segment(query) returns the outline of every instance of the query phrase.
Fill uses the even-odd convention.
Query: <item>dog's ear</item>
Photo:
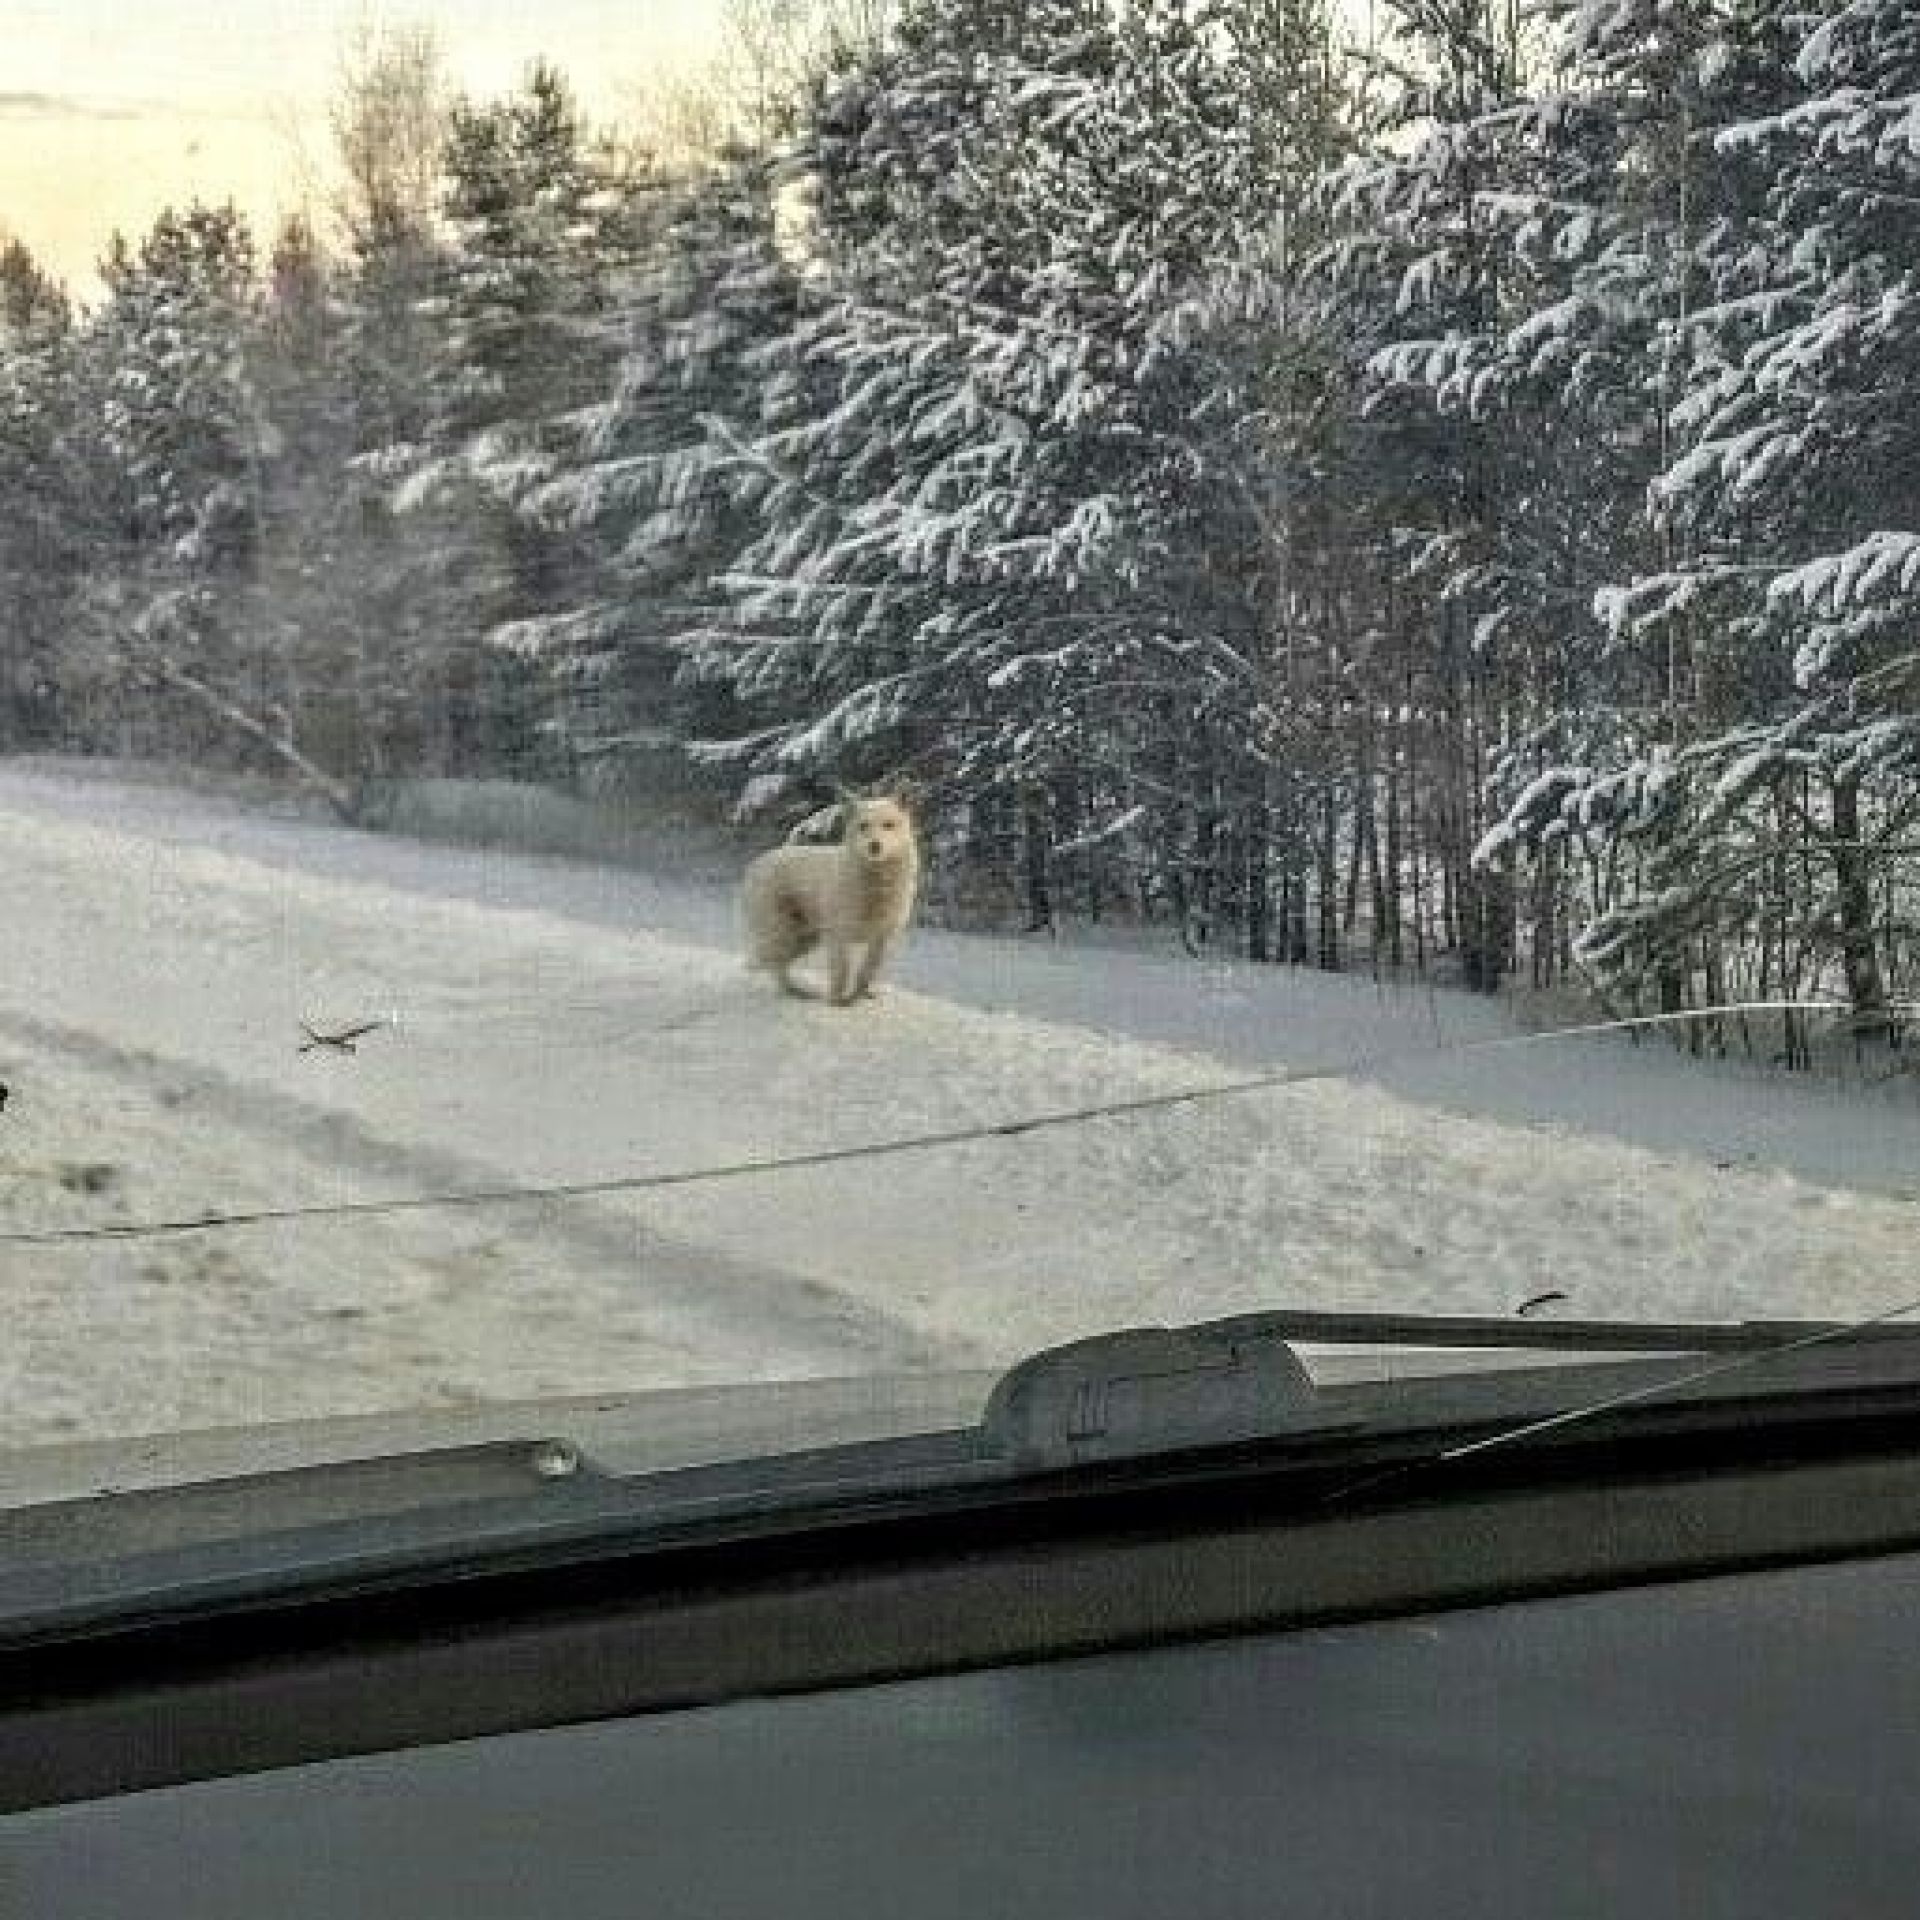
[[[925,801],[927,790],[924,781],[908,776],[902,776],[889,781],[884,789],[886,795],[907,809],[917,811]]]

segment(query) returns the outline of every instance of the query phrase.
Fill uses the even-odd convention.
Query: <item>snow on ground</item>
[[[255,1226],[217,1235],[0,1248],[0,1444],[509,1397],[1003,1362],[1036,1345],[1117,1325],[1287,1305],[1500,1312],[1553,1287],[1582,1315],[1865,1314],[1919,1288],[1910,1191],[1920,1186],[1920,1111],[1909,1088],[1823,1088],[1608,1040],[1433,1057],[1433,1040],[1502,1034],[1506,1014],[1484,1002],[1124,950],[925,934],[888,997],[851,1014],[782,1000],[742,974],[720,885],[375,837],[155,785],[49,767],[0,768],[0,1072],[14,1091],[0,1124],[0,1231],[601,1177],[795,1152],[1213,1082],[1255,1066],[1370,1059],[1349,1077],[1029,1136],[637,1197]],[[298,1052],[299,1023],[388,1017],[355,1056]]]

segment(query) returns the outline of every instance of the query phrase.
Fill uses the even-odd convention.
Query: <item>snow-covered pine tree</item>
[[[72,457],[73,317],[65,295],[21,242],[0,245],[0,733],[14,744],[41,744],[56,736],[59,722],[57,654],[68,607],[84,564],[84,525]]]
[[[1920,95],[1920,23],[1909,9],[1871,0],[1812,17],[1796,9],[1786,20],[1799,41],[1794,68],[1806,95],[1725,126],[1715,145],[1728,164],[1761,163],[1774,242],[1761,273],[1747,256],[1722,257],[1716,309],[1703,320],[1679,423],[1685,439],[1660,482],[1660,503],[1704,557],[1695,570],[1717,577],[1722,557],[1738,555],[1730,612],[1750,697],[1718,741],[1695,743],[1688,756],[1701,827],[1719,861],[1812,852],[1820,881],[1792,910],[1809,952],[1815,982],[1840,984],[1860,1020],[1878,1022],[1887,1004],[1886,965],[1920,879],[1909,828],[1920,800],[1920,659],[1911,636],[1920,605],[1920,387],[1920,148],[1910,136]],[[1762,890],[1740,889],[1765,916]]]
[[[1198,249],[1145,283],[1148,300],[1136,388],[1143,429],[1171,456],[1149,478],[1141,518],[1156,534],[1148,580],[1160,610],[1164,676],[1184,694],[1173,706],[1171,786],[1184,805],[1148,809],[1155,863],[1169,875],[1176,910],[1198,930],[1237,922],[1249,956],[1341,963],[1341,850],[1358,850],[1368,828],[1358,762],[1368,751],[1353,694],[1353,564],[1343,446],[1352,392],[1344,318],[1307,270],[1325,235],[1317,181],[1350,151],[1357,131],[1331,10],[1316,0],[1241,0],[1205,12],[1176,8],[1161,26],[1159,47],[1131,67],[1142,83],[1169,64],[1182,85],[1158,89],[1140,112],[1174,120],[1173,156],[1189,170],[1228,164],[1215,186],[1229,219],[1217,232],[1205,220],[1206,186],[1186,170],[1174,175]]]
[[[1521,791],[1500,840],[1582,839],[1630,882],[1596,913],[1580,944],[1585,960],[1615,982],[1658,981],[1663,1000],[1841,988],[1863,1019],[1879,1020],[1910,868],[1905,825],[1914,803],[1915,697],[1906,632],[1920,571],[1906,566],[1916,511],[1909,387],[1920,337],[1910,313],[1920,234],[1911,212],[1920,166],[1899,135],[1920,84],[1920,37],[1902,9],[1865,5],[1825,17],[1781,4],[1700,9],[1692,179],[1706,188],[1690,209],[1689,297],[1670,316],[1660,358],[1673,377],[1650,516],[1658,557],[1598,596],[1614,660],[1637,661],[1661,717],[1608,759],[1541,775]]]
[[[746,535],[725,460],[707,457],[708,422],[749,412],[756,403],[749,358],[793,322],[796,268],[780,251],[774,170],[763,156],[732,147],[652,181],[631,207],[635,230],[607,290],[606,329],[619,348],[605,392],[546,423],[544,439],[552,471],[523,499],[524,516],[582,557],[575,597],[499,629],[495,642],[532,662],[559,687],[557,716],[572,754],[593,776],[610,781],[673,750],[694,715],[674,684],[680,657],[671,638],[714,614],[713,574]]]
[[[712,452],[763,525],[728,570],[732,620],[690,636],[692,672],[736,696],[747,724],[725,748],[746,775],[749,804],[770,804],[825,777],[862,777],[903,765],[936,773],[958,816],[1019,823],[1030,912],[1043,916],[1047,844],[1130,841],[1174,888],[1219,869],[1222,816],[1264,818],[1263,804],[1224,764],[1245,752],[1263,670],[1261,583],[1228,560],[1251,539],[1257,503],[1191,429],[1208,387],[1202,306],[1219,294],[1220,265],[1270,216],[1288,148],[1257,123],[1273,7],[1053,3],[1035,7],[934,0],[905,10],[887,50],[833,80],[812,111],[799,164],[811,192],[810,277],[801,321],[762,355],[764,402],[755,418],[718,424]]]
[[[16,239],[0,239],[0,344],[10,351],[63,331],[72,321],[72,305],[64,289],[42,266],[25,244]]]
[[[258,290],[253,239],[235,208],[197,205],[163,213],[136,248],[117,240],[103,268],[108,295],[80,344],[82,422],[101,539],[77,620],[69,672],[91,680],[98,713],[118,713],[113,735],[122,746],[150,751],[184,750],[201,741],[228,751],[270,698],[248,636],[234,619],[235,593],[256,561],[268,434],[251,362]]]
[[[1365,703],[1390,773],[1395,868],[1405,862],[1416,958],[1438,946],[1456,953],[1465,979],[1483,989],[1497,986],[1511,958],[1511,901],[1502,876],[1477,873],[1470,857],[1482,832],[1488,751],[1512,723],[1517,661],[1554,615],[1537,602],[1553,598],[1553,451],[1494,409],[1486,367],[1526,299],[1515,229],[1541,196],[1525,127],[1528,37],[1514,9],[1488,1],[1407,0],[1387,7],[1370,149],[1328,184],[1337,231],[1323,262],[1349,313],[1349,332],[1374,384],[1352,438],[1356,479],[1371,471],[1373,500],[1353,520],[1377,596]],[[1390,945],[1400,946],[1398,900]]]
[[[1458,740],[1454,791],[1479,843],[1470,886],[1500,879],[1519,818],[1584,788],[1589,773],[1671,745],[1702,723],[1698,680],[1675,670],[1680,651],[1708,640],[1697,613],[1683,615],[1662,639],[1595,636],[1588,608],[1609,581],[1669,573],[1683,552],[1647,492],[1672,449],[1686,369],[1716,259],[1748,254],[1758,202],[1750,179],[1716,154],[1714,132],[1781,85],[1765,9],[1717,0],[1582,0],[1543,8],[1520,40],[1528,55],[1524,89],[1441,116],[1408,153],[1377,162],[1353,183],[1362,217],[1359,256],[1391,236],[1402,323],[1373,361],[1394,392],[1426,394],[1437,422],[1453,421],[1462,513],[1419,539],[1418,558],[1438,562],[1441,736]],[[1602,919],[1672,857],[1649,829],[1626,860],[1602,833],[1536,835],[1529,932],[1536,980],[1554,970],[1574,922]],[[1647,966],[1672,1005],[1685,995],[1686,960],[1669,952]],[[1444,496],[1429,473],[1417,493],[1430,504]],[[1463,273],[1469,236],[1480,266]]]
[[[271,429],[271,452],[262,465],[261,529],[257,555],[242,594],[241,617],[269,679],[283,757],[299,776],[349,813],[357,783],[386,771],[397,754],[416,754],[419,698],[380,587],[391,541],[364,480],[353,472],[362,426],[355,375],[351,263],[330,257],[304,218],[284,223],[268,261],[252,358],[260,402]]]
[[[393,509],[414,522],[412,545],[427,594],[451,629],[436,635],[450,754],[461,764],[528,770],[553,764],[553,743],[543,728],[542,682],[518,655],[493,643],[500,630],[572,603],[589,569],[586,555],[521,511],[528,493],[554,475],[548,425],[604,390],[610,350],[604,319],[606,279],[616,265],[624,204],[562,76],[537,64],[519,92],[501,101],[453,108],[445,153],[444,244],[433,259],[431,290],[419,309],[437,333],[417,438],[399,440],[371,454],[364,465],[390,485]],[[457,601],[438,590],[459,584]]]
[[[760,525],[726,571],[731,617],[689,634],[692,675],[735,699],[747,729],[721,749],[746,777],[749,805],[938,756],[958,759],[939,770],[964,789],[982,766],[1015,784],[1044,772],[1052,742],[1046,726],[1027,726],[1035,688],[1017,689],[1023,655],[1049,635],[1056,679],[1081,647],[1071,628],[1099,617],[1090,585],[1079,614],[1033,580],[1040,562],[1081,588],[1088,550],[1115,537],[1111,503],[1094,503],[1062,540],[1046,471],[1100,408],[1112,384],[1097,334],[1071,303],[1084,278],[1070,252],[1084,228],[1069,129],[1098,138],[1097,90],[1118,59],[1112,26],[1099,6],[1055,0],[1037,8],[928,3],[906,11],[891,45],[823,86],[794,164],[810,195],[808,299],[796,326],[760,353],[761,402],[750,416],[715,422],[708,454]]]
[[[359,708],[369,723],[363,772],[376,779],[401,767],[441,775],[471,768],[475,752],[471,694],[482,639],[506,589],[498,542],[474,539],[455,505],[395,514],[395,482],[427,459],[436,395],[452,380],[451,349],[437,299],[444,271],[444,238],[418,207],[380,199],[355,221],[332,284],[338,319],[339,392],[351,449],[335,499],[356,524],[356,565],[336,585],[357,633],[350,674]]]

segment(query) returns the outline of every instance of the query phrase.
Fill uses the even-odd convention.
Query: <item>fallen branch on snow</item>
[[[164,659],[156,662],[153,670],[162,683],[189,696],[226,723],[267,748],[299,777],[302,783],[320,795],[343,821],[354,825],[358,819],[355,790],[320,767],[297,748],[284,725],[279,730],[244,709],[175,662]]]

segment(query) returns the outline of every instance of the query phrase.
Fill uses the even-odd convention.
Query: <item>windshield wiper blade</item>
[[[1706,1388],[1777,1356],[1800,1361],[1793,1378],[1846,1374],[1846,1353],[1877,1348],[1892,1356],[1920,1327],[1886,1318],[1870,1324],[1812,1321],[1629,1323],[1274,1310],[1181,1328],[1139,1328],[1088,1339],[1033,1355],[1007,1372],[990,1397],[981,1428],[986,1451],[1019,1471],[1046,1472],[1248,1442],[1321,1440],[1421,1421],[1473,1424],[1540,1395],[1547,1375],[1557,1406],[1579,1401],[1582,1391],[1609,1397],[1631,1375],[1633,1397],[1654,1397],[1697,1381]],[[1501,1353],[1514,1357],[1494,1370],[1476,1368],[1410,1379],[1316,1378],[1300,1355],[1314,1346],[1393,1355]]]
[[[1274,1310],[1211,1323],[1214,1327],[1274,1337],[1298,1345],[1327,1345],[1414,1349],[1493,1349],[1625,1354],[1747,1353],[1785,1346],[1817,1334],[1843,1342],[1908,1341],[1920,1337],[1920,1321],[1890,1321],[1858,1326],[1834,1321],[1791,1319],[1697,1322],[1662,1322],[1401,1314],[1361,1311]]]
[[[230,1479],[0,1511],[0,1657],[22,1645],[329,1591],[371,1592],[429,1575],[474,1574],[516,1563],[552,1564],[699,1536],[711,1527],[779,1527],[807,1513],[844,1514],[934,1489],[960,1489],[1003,1472],[964,1430],[831,1446],[813,1451],[629,1475],[609,1471],[563,1436],[353,1459]]]
[[[24,1646],[316,1593],[369,1593],[421,1580],[578,1563],[765,1531],[815,1531],[875,1517],[940,1514],[1093,1490],[1138,1473],[1185,1472],[1232,1454],[1317,1477],[1360,1448],[1383,1466],[1362,1488],[1425,1466],[1603,1419],[1696,1419],[1720,1409],[1750,1423],[1752,1399],[1913,1405],[1920,1378],[1900,1327],[1775,1323],[1661,1327],[1285,1312],[1102,1336],[1030,1356],[999,1379],[977,1424],[657,1470],[612,1470],[565,1434],[385,1456],[0,1512],[0,1655]],[[1300,1351],[1317,1344],[1418,1352],[1507,1348],[1541,1358],[1405,1377],[1315,1380]]]

